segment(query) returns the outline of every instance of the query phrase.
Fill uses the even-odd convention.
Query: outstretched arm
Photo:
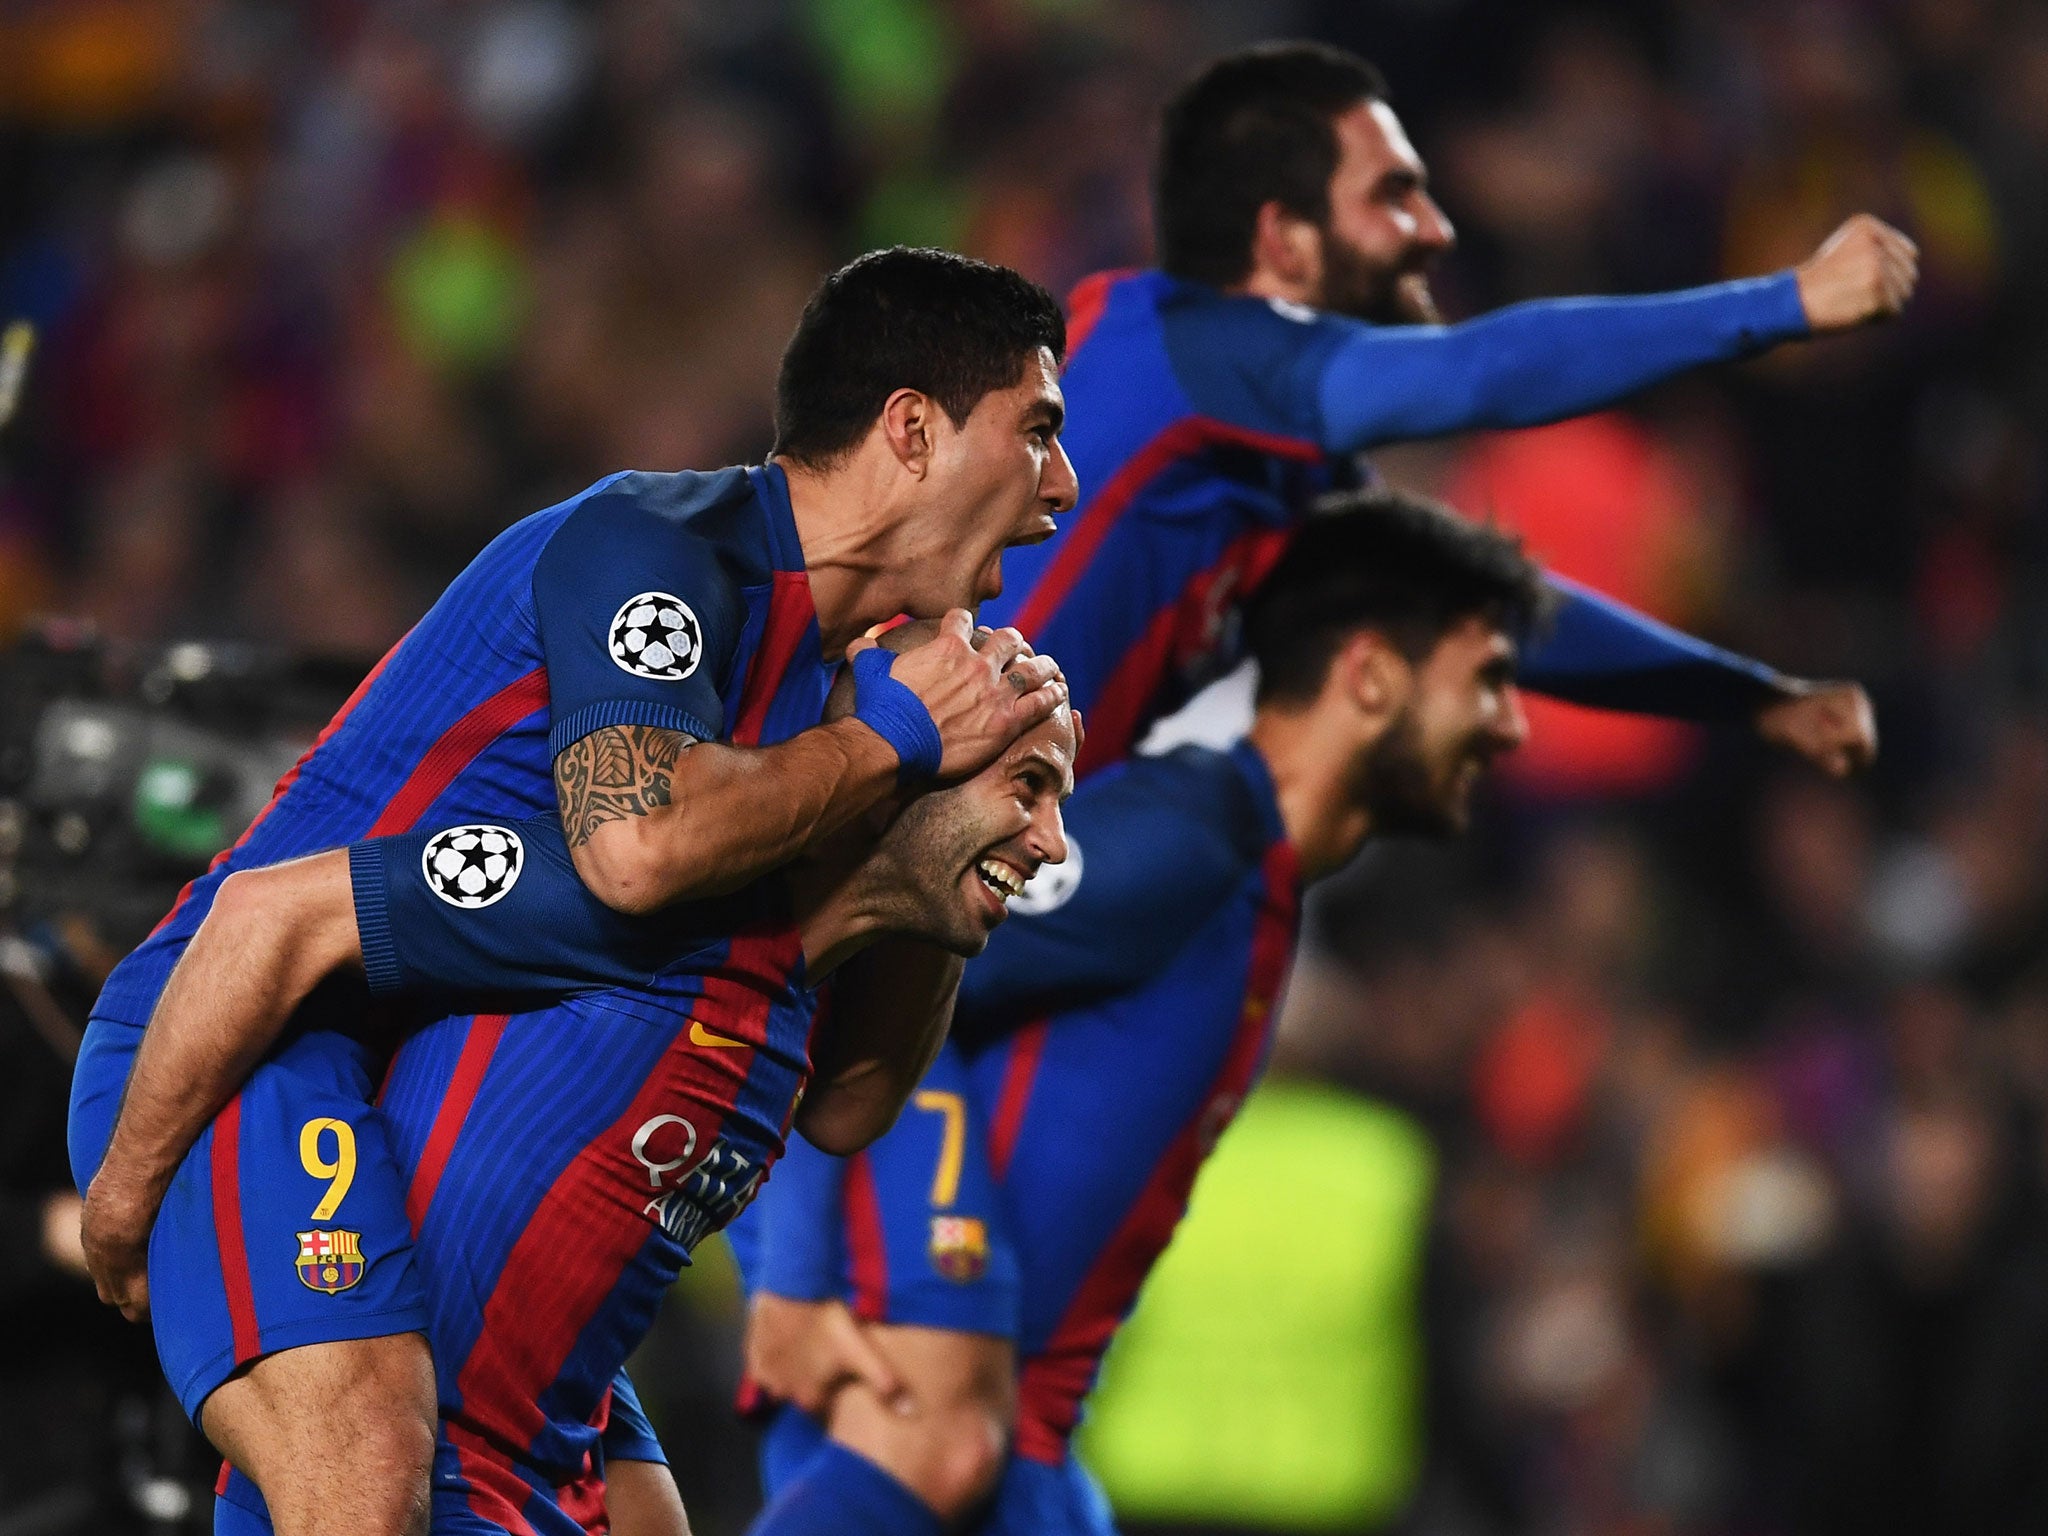
[[[1866,214],[1845,223],[1805,264],[1777,275],[1646,296],[1546,300],[1514,305],[1453,326],[1347,326],[1322,365],[1317,386],[1324,448],[1337,453],[1476,428],[1511,428],[1545,423],[1603,407],[1686,369],[1744,356],[1787,340],[1850,329],[1899,312],[1917,282],[1917,252],[1908,238]]]
[[[1817,683],[1789,677],[1765,664],[1699,640],[1554,573],[1545,578],[1558,602],[1549,631],[1523,656],[1521,679],[1530,690],[1589,706],[1689,720],[1748,719],[1765,741],[1798,755],[1837,778],[1867,766],[1874,758],[1877,744],[1874,718],[1867,695],[1854,683]]]

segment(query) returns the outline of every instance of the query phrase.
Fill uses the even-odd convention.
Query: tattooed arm
[[[778,745],[762,749],[737,748],[648,727],[603,727],[562,750],[553,764],[558,807],[576,871],[599,899],[621,912],[646,912],[675,901],[728,893],[796,857],[895,790],[899,764],[895,751],[868,727],[850,719],[808,730]]]
[[[599,899],[620,912],[648,912],[672,902],[727,893],[806,852],[897,789],[901,762],[897,749],[857,717],[838,718],[765,749],[739,748],[653,727],[603,726],[561,749],[553,764],[558,807],[576,871]],[[1066,701],[1066,684],[1051,659],[1033,655],[1015,630],[976,632],[964,609],[932,624],[903,626],[884,645],[898,654],[892,675],[924,704],[943,747],[939,776],[952,779],[974,772]]]

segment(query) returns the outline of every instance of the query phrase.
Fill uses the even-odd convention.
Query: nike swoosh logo
[[[745,1048],[748,1042],[708,1031],[700,1022],[692,1021],[688,1038],[693,1045],[708,1048]]]

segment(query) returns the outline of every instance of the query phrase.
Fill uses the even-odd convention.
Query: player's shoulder
[[[607,477],[573,500],[570,516],[580,524],[607,522],[636,526],[649,534],[669,533],[715,545],[750,551],[764,545],[764,527],[772,512],[758,480],[762,473],[742,465],[711,471],[623,471]]]
[[[1321,426],[1321,379],[1332,356],[1364,328],[1361,322],[1284,300],[1231,292],[1207,284],[1168,278],[1156,290],[1159,324],[1165,350],[1179,384],[1201,413],[1246,429],[1293,438],[1316,438]]]
[[[1243,743],[1224,750],[1191,743],[1156,756],[1134,757],[1093,777],[1076,792],[1067,817],[1075,837],[1100,845],[1125,842],[1134,856],[1183,880],[1231,880],[1258,865],[1280,829],[1269,775],[1255,750]]]

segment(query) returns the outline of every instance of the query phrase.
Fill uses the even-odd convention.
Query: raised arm
[[[1917,250],[1904,235],[1866,214],[1845,222],[1804,264],[1772,276],[1646,296],[1544,300],[1514,305],[1453,326],[1375,326],[1325,321],[1332,333],[1315,382],[1324,447],[1337,453],[1476,428],[1511,428],[1545,423],[1603,407],[1686,369],[1744,356],[1788,340],[1850,329],[1898,313],[1917,282]]]
[[[1558,604],[1548,631],[1522,658],[1521,679],[1531,690],[1589,706],[1689,720],[1746,719],[1763,739],[1838,777],[1868,766],[1877,750],[1876,723],[1866,693],[1855,683],[1818,683],[1786,676],[1770,666],[1697,639],[1554,573],[1546,578]]]

